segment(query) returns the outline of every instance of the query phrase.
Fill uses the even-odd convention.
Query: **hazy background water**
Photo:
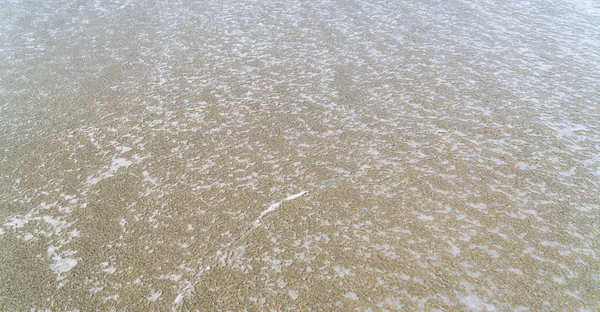
[[[0,10],[0,302],[1,310],[45,309],[78,310],[248,309],[383,310],[519,310],[596,311],[600,309],[600,267],[598,218],[600,203],[600,5],[595,1],[355,1],[4,1]]]

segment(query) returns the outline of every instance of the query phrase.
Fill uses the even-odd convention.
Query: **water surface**
[[[600,311],[600,267],[598,218],[600,206],[600,6],[595,1],[339,1],[41,1],[5,1],[0,10],[0,310],[111,310],[343,310]]]

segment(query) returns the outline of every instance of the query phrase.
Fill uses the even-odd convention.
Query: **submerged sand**
[[[521,1],[443,1],[356,1],[191,1],[41,2],[11,1],[0,7],[0,305],[2,311],[42,310],[213,311],[315,310],[536,311],[600,311],[600,267],[598,218],[600,210],[600,8],[593,2],[560,0],[551,5]]]

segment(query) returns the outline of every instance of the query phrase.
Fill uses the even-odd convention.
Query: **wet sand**
[[[503,311],[600,311],[600,267],[598,218],[600,207],[600,7],[592,2],[559,1],[550,5],[517,1],[497,2],[302,1],[296,2],[145,2],[83,3],[12,1],[0,11],[0,310],[18,311],[34,309],[60,311],[118,310],[137,311],[304,310]]]

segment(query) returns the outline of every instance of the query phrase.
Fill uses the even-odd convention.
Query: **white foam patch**
[[[63,258],[59,256],[55,256],[54,258],[53,256],[54,263],[51,264],[50,267],[56,274],[60,274],[63,273],[68,272],[72,269],[78,264],[78,260],[71,258]]]
[[[146,297],[148,301],[152,302],[156,302],[162,295],[162,292],[160,291],[156,291],[152,290],[149,296]]]
[[[24,216],[14,216],[10,218],[8,222],[4,223],[4,227],[5,226],[9,227],[14,230],[15,229],[21,228],[27,224],[30,220],[31,217],[29,213],[28,215]]]
[[[424,215],[420,215],[418,218],[423,221],[432,221],[436,219],[432,216]]]
[[[357,294],[353,292],[348,292],[343,296],[347,299],[354,300],[356,300],[354,301],[359,300],[359,298]]]
[[[501,311],[493,305],[491,304],[486,303],[483,299],[473,294],[468,294],[470,295],[463,296],[459,296],[459,298],[460,302],[464,305],[471,311],[477,311],[475,312],[484,311],[490,311],[488,312],[497,311]]]
[[[102,173],[98,174],[94,177],[88,177],[87,182],[88,186],[92,186],[98,183],[102,180],[113,176],[122,168],[127,168],[135,163],[140,163],[144,158],[137,155],[132,155],[133,161],[125,158],[118,157],[113,159],[111,164],[108,169]]]
[[[56,273],[57,277],[57,281],[63,280],[62,274],[68,272],[74,268],[78,264],[78,260],[70,257],[77,252],[71,250],[67,250],[62,252],[58,252],[59,247],[49,246],[47,251],[48,255],[51,259],[53,261],[50,265],[50,269]]]
[[[260,225],[261,219],[268,214],[273,212],[277,210],[284,202],[296,199],[302,196],[308,192],[306,191],[302,191],[302,192],[289,196],[286,198],[269,206],[266,210],[265,209],[251,225],[256,226]]]
[[[460,248],[451,242],[448,242],[449,246],[450,244],[450,249],[448,251],[454,256],[458,256],[461,252]]]
[[[161,279],[166,279],[174,281],[177,281],[181,279],[182,275],[181,274],[167,273],[169,274],[162,275],[158,278]]]
[[[288,292],[289,297],[293,300],[296,300],[299,296],[299,295],[295,290],[291,290],[291,288]]]
[[[116,158],[115,160],[114,158],[110,168],[111,172],[115,172],[121,168],[125,168],[128,167],[133,164],[133,162],[127,159],[123,158]]]
[[[173,310],[176,311],[178,310],[176,308],[180,306],[183,302],[184,298],[189,294],[193,292],[195,288],[194,287],[192,283],[185,279],[184,283],[184,287],[180,289],[180,290],[173,302],[174,307]],[[203,271],[199,272],[203,274]]]

